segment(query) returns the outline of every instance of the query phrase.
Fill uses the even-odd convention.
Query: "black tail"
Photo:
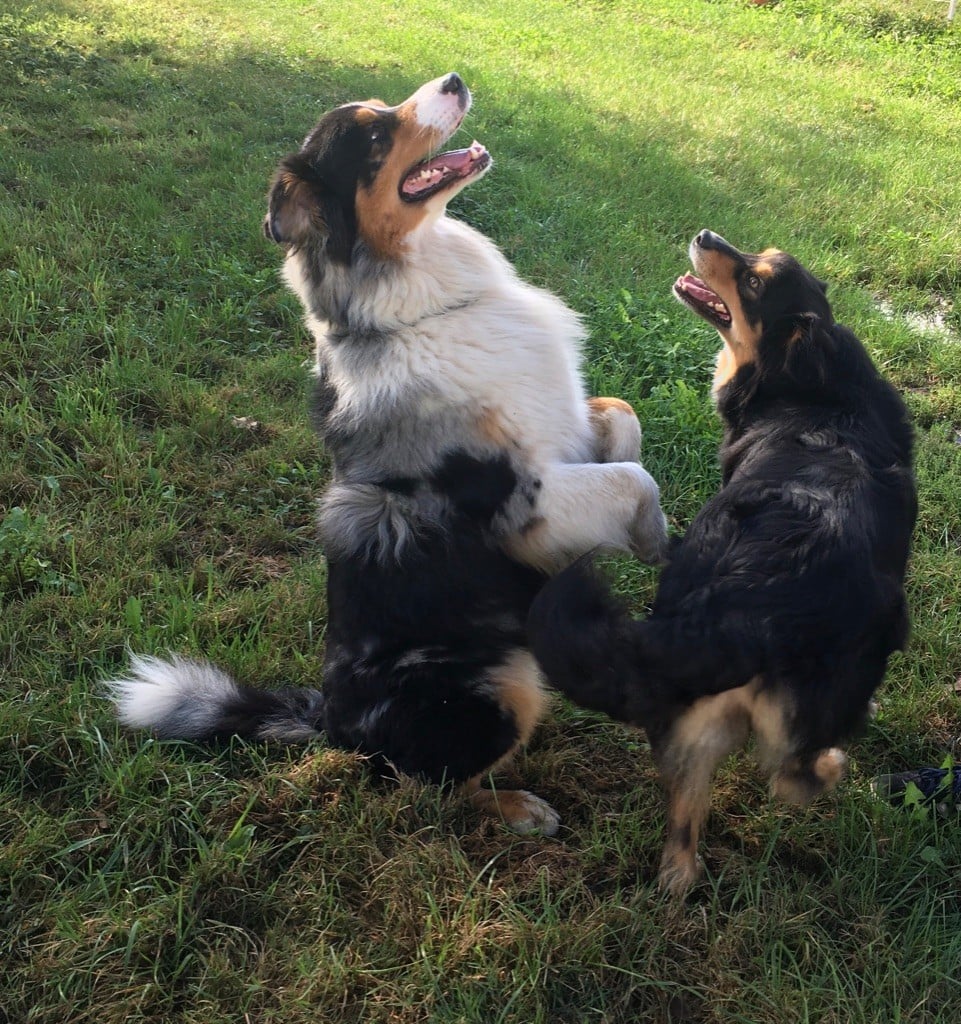
[[[264,691],[240,685],[216,666],[175,656],[169,660],[133,656],[129,675],[108,683],[121,723],[130,728],[147,728],[162,738],[202,740],[224,739],[232,735],[290,743],[303,743],[321,734],[324,696],[312,689],[287,688],[276,691]]]
[[[528,632],[531,649],[551,684],[582,706],[605,713],[620,721],[643,724],[644,680],[639,677],[631,634],[636,625],[624,605],[617,600],[593,567],[589,555],[575,563],[546,584],[533,603],[528,617]]]
[[[764,650],[755,630],[730,630],[723,613],[715,611],[635,620],[594,569],[588,555],[552,579],[533,602],[528,621],[529,643],[549,682],[581,706],[604,712],[616,720],[649,728],[665,708],[742,685],[765,668]]]

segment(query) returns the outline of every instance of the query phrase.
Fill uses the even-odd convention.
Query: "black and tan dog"
[[[903,581],[916,509],[911,431],[903,402],[879,374],[857,337],[834,321],[823,285],[791,256],[772,249],[756,255],[742,254],[716,234],[703,230],[689,247],[697,277],[687,274],[674,284],[677,297],[717,329],[723,341],[714,380],[714,395],[726,432],[720,451],[722,485],[672,551],[648,619],[633,621],[586,565],[577,564],[548,584],[531,611],[532,646],[550,681],[577,702],[646,729],[668,798],[668,832],[660,873],[660,886],[680,894],[698,877],[697,838],[709,808],[712,776],[720,760],[754,734],[774,795],[791,803],[805,803],[841,779],[846,757],[834,746],[862,723],[891,653],[905,644],[908,627]]]

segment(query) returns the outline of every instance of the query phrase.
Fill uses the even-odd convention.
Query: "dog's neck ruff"
[[[336,346],[347,342],[368,345],[384,342],[415,329],[429,321],[472,307],[478,303],[478,297],[474,296],[436,310],[429,310],[411,321],[401,320],[394,323],[386,322],[379,324],[368,323],[352,324],[349,307],[346,311],[345,319],[340,323],[328,321],[329,327],[326,338],[331,345]]]
[[[323,249],[305,248],[289,252],[284,271],[285,279],[316,320],[327,325],[327,342],[333,346],[353,341],[362,344],[386,340],[480,302],[483,294],[484,268],[478,264],[498,259],[493,245],[460,222],[444,216],[410,234],[403,259],[383,259],[372,252],[361,239],[355,245],[349,264],[330,260]]]

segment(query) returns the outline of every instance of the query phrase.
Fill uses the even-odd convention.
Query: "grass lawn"
[[[954,1024],[961,1019],[961,824],[887,808],[870,796],[873,774],[942,761],[961,730],[961,305],[961,22],[950,28],[938,0],[650,0],[488,0],[470,4],[373,0],[5,0],[0,18],[0,1022],[41,1024],[185,1024],[707,1022],[753,1024]],[[692,234],[708,226],[744,249],[788,248],[830,282],[836,310],[906,394],[917,424],[920,516],[909,584],[915,626],[910,650],[893,659],[876,721],[851,747],[852,773],[836,795],[799,814],[770,805],[752,762],[736,758],[723,768],[706,837],[707,880],[681,905],[661,899],[652,886],[663,832],[660,797],[643,737],[562,703],[502,786],[522,782],[557,807],[565,824],[557,838],[517,837],[422,785],[375,786],[356,757],[322,747],[290,752],[239,743],[218,752],[119,734],[98,684],[134,650],[208,655],[253,684],[316,684],[325,637],[324,571],[311,520],[328,465],[305,417],[308,345],[297,304],[278,282],[279,250],[261,237],[266,185],[276,163],[332,104],[377,95],[393,103],[446,70],[459,70],[476,95],[467,129],[493,151],[495,170],[455,200],[453,212],[493,236],[526,278],[561,293],[590,323],[590,387],[632,400],[645,426],[645,460],[679,529],[716,485],[716,426],[707,393],[717,336],[670,298]],[[656,585],[656,572],[612,559],[616,584],[642,608]]]

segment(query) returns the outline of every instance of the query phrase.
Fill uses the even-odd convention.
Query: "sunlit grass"
[[[923,821],[876,805],[866,784],[874,773],[940,761],[959,731],[961,487],[961,342],[958,338],[961,46],[940,5],[904,0],[644,2],[329,3],[13,0],[0,13],[0,921],[0,1015],[17,1022],[490,1022],[804,1022],[947,1024],[961,1018],[961,851],[956,822]],[[836,308],[904,391],[918,426],[919,524],[909,586],[915,628],[910,649],[893,660],[877,720],[851,750],[854,770],[838,796],[796,815],[770,806],[749,760],[724,766],[705,843],[706,882],[679,908],[652,890],[661,837],[660,795],[643,737],[560,703],[529,752],[497,781],[531,788],[560,810],[565,826],[557,840],[515,837],[426,786],[377,787],[357,757],[322,748],[288,752],[237,744],[216,751],[119,735],[98,685],[134,649],[208,654],[254,684],[317,684],[325,636],[324,567],[314,540],[313,503],[328,466],[305,415],[307,339],[260,227],[271,170],[328,106],[369,95],[396,102],[424,80],[456,68],[472,86],[476,103],[465,129],[492,149],[494,171],[456,200],[454,212],[493,236],[526,277],[565,296],[591,327],[587,372],[591,390],[631,399],[645,423],[645,458],[680,529],[716,485],[717,426],[707,394],[716,339],[669,296],[692,234],[708,226],[745,248],[787,247],[830,282]],[[612,559],[614,583],[639,608],[652,597],[655,571]],[[925,333],[902,312],[942,312],[948,334]]]

